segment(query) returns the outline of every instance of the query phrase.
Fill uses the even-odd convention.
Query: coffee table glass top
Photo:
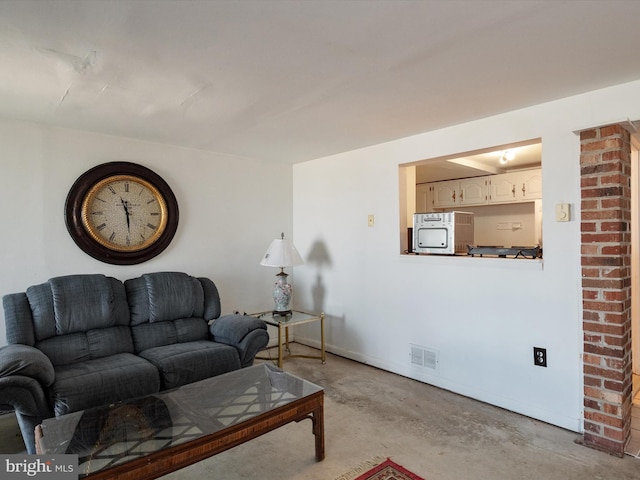
[[[79,470],[82,476],[129,461],[186,442],[194,440],[256,417],[266,412],[321,391],[321,387],[287,373],[269,364],[261,364],[228,373],[168,391],[124,402],[77,412],[43,421],[40,447],[45,454],[79,454]]]

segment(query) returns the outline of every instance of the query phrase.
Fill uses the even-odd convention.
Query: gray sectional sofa
[[[253,317],[236,314],[221,316],[220,298],[215,284],[207,278],[196,278],[177,271],[146,274],[124,282],[102,275],[73,275],[53,278],[45,283],[29,287],[26,292],[4,295],[3,300],[8,345],[0,348],[0,408],[15,410],[28,453],[35,453],[34,428],[46,418],[155,393],[252,365],[256,354],[267,346],[268,336],[265,323]]]

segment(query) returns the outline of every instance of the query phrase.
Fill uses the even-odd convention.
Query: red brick
[[[584,255],[595,255],[599,254],[600,247],[596,244],[582,244],[581,247],[581,254]]]
[[[620,268],[602,269],[601,274],[604,278],[611,279],[615,278],[620,280],[621,282],[617,288],[624,288],[624,279],[629,278],[629,273],[628,268],[622,267]],[[620,266],[625,263],[621,261]],[[621,258],[620,256],[616,258]]]
[[[597,346],[589,343],[584,343],[584,349],[585,353],[590,353],[609,357],[616,358],[624,358],[624,354],[623,350],[617,348]]]
[[[587,322],[583,322],[583,330],[590,332],[606,334],[615,335],[622,335],[624,327],[620,325],[616,325],[599,323]]]
[[[624,129],[621,125],[617,124],[605,126],[599,129],[601,139],[612,136],[618,136],[623,138],[628,137],[628,133],[626,129]]]
[[[582,235],[581,239],[583,243],[618,243],[622,242],[623,238],[621,233],[602,233],[590,234],[586,233]]]
[[[591,129],[587,130],[584,130],[580,132],[580,140],[582,141],[589,140],[597,138],[599,138],[600,133],[600,129]]]
[[[601,231],[607,231],[624,232],[628,231],[628,226],[627,222],[621,221],[623,222],[602,222],[600,228]]]
[[[600,412],[596,412],[586,411],[585,414],[585,418],[592,421],[606,425],[618,428],[622,428],[623,424],[621,419],[613,416],[604,414]]]
[[[586,322],[600,322],[601,320],[601,314],[598,312],[583,312],[583,320]]]
[[[582,143],[581,148],[581,152],[588,152],[608,150],[619,150],[623,148],[624,142],[621,138],[608,138],[607,139],[603,139],[586,142]]]
[[[581,224],[581,231],[584,232],[596,232],[597,230],[597,223],[583,222]]]
[[[581,188],[590,187],[596,187],[600,185],[600,176],[588,176],[582,175],[581,178],[580,184]]]
[[[622,290],[617,290],[619,291],[604,291],[604,300],[607,301],[622,301],[628,298],[630,294],[626,291]]]
[[[622,381],[623,377],[623,373],[619,371],[612,370],[601,368],[587,364],[584,364],[584,373],[593,376],[598,376],[605,379],[605,383],[610,380],[614,381],[614,383],[618,383]]]
[[[582,199],[581,204],[581,209],[584,213],[584,211],[588,211],[595,210],[599,208],[599,201],[596,199]]]
[[[605,362],[608,367],[616,369],[621,370],[621,371],[625,369],[625,364],[624,360],[607,358],[606,357]]]
[[[618,173],[611,175],[606,175],[599,177],[600,184],[602,185],[615,184],[619,184],[623,186],[629,181],[628,177],[622,173]]]
[[[619,266],[623,264],[623,262],[620,256],[582,256],[581,261],[582,266]]]
[[[589,386],[596,387],[602,387],[603,383],[601,379],[597,377],[585,376],[584,380],[584,384]]]
[[[616,429],[608,427],[604,427],[604,436],[608,438],[613,440],[622,442],[626,437],[626,435],[624,431],[620,429]]]
[[[597,278],[583,277],[582,282],[583,288],[591,288],[614,289],[620,289],[624,288],[624,279],[606,278]],[[603,272],[598,272],[601,274]]]
[[[587,220],[596,220],[617,219],[621,218],[621,212],[618,210],[597,210],[593,211],[583,212],[581,216],[583,221]]]
[[[601,361],[603,357],[602,357],[598,355],[594,355],[584,354],[583,356],[583,360],[585,364],[588,364],[597,366],[601,365]]]
[[[630,208],[630,201],[626,199],[622,198],[602,198],[601,201],[601,208],[606,209],[619,209],[621,208],[626,210]]]
[[[610,414],[616,416],[621,416],[621,407],[618,405],[613,405],[608,403],[604,403],[602,407],[602,409],[605,413]]]
[[[624,442],[617,442],[600,436],[595,434],[596,432],[592,433],[585,433],[584,438],[584,443],[588,446],[598,450],[602,450],[606,452],[620,457],[624,456]]]
[[[602,255],[628,255],[630,246],[626,245],[607,245],[602,247]]]
[[[605,380],[604,383],[604,389],[614,392],[621,393],[625,391],[623,382],[616,381],[612,380]]]

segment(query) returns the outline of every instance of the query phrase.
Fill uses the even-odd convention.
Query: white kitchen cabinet
[[[476,205],[483,205],[488,203],[488,177],[479,177],[464,179],[459,181],[459,205],[465,205],[469,206]]]
[[[428,183],[416,184],[416,212],[420,213],[423,212],[433,212],[432,189],[432,184]]]
[[[450,181],[436,182],[432,184],[432,199],[434,208],[449,208],[459,206],[459,186],[460,182],[457,180]]]
[[[448,209],[463,206],[474,206],[498,204],[527,202],[542,199],[542,192],[541,169],[532,169],[501,174],[456,180],[452,180],[422,184],[417,186],[416,204],[417,210],[427,212],[436,209]]]
[[[541,169],[535,169],[508,173],[492,176],[490,178],[491,185],[489,203],[516,203],[537,200],[542,198],[542,192]]]
[[[518,172],[519,177],[518,180],[518,186],[523,200],[536,200],[542,198],[542,180],[540,168],[535,170]]]
[[[513,203],[518,201],[516,189],[517,176],[513,173],[508,173],[506,174],[502,174],[491,176],[489,180],[490,186],[489,203],[493,204],[504,203]]]

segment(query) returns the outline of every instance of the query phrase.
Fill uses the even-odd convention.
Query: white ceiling
[[[217,1],[0,0],[0,116],[202,149],[237,156],[293,163],[399,138],[617,84],[640,79],[640,63],[637,59],[640,1],[520,0],[255,0]]]
[[[539,140],[504,146],[498,148],[480,152],[473,152],[435,159],[431,159],[416,164],[416,183],[425,183],[444,180],[466,178],[505,173],[516,170],[539,168],[542,162],[542,144]],[[506,152],[511,152],[514,157],[504,162],[500,161],[502,157],[506,157]]]

